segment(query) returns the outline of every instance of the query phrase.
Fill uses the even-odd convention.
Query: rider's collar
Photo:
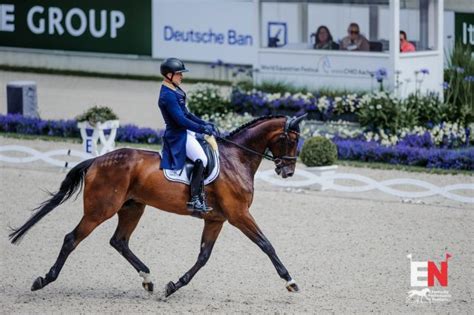
[[[162,84],[171,89],[174,91],[178,90],[176,89],[178,88],[171,83],[165,80],[164,80]]]

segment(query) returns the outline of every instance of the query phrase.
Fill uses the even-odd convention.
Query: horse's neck
[[[262,123],[242,131],[234,137],[231,140],[245,147],[262,154],[264,153],[269,144],[270,136],[271,132],[277,129],[276,121],[269,121],[260,122]],[[252,178],[253,178],[262,160],[262,156],[237,147],[238,153],[238,162],[244,165],[248,170]]]

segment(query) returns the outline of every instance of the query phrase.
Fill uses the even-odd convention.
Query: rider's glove
[[[205,125],[204,128],[204,132],[202,133],[209,135],[214,135],[215,133],[213,129],[210,125]]]
[[[210,126],[214,132],[213,134],[214,136],[218,136],[220,133],[219,129],[217,127],[214,123],[208,122],[207,121],[206,125]]]

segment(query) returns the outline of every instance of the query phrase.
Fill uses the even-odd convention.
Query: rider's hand
[[[211,122],[207,122],[206,125],[210,126],[214,132],[213,136],[214,135],[215,136],[220,134],[219,130],[215,124]]]
[[[214,135],[215,133],[213,129],[210,125],[205,125],[204,128],[204,132],[202,133],[209,135]]]

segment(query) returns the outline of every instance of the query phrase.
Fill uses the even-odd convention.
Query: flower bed
[[[403,129],[395,135],[387,135],[382,131],[378,133],[364,132],[363,129],[352,126],[349,129],[346,123],[326,123],[324,128],[320,127],[313,131],[303,128],[302,133],[305,138],[321,135],[331,139],[338,148],[338,158],[342,160],[355,160],[359,161],[409,165],[433,168],[474,170],[474,147],[470,145],[470,128],[462,128],[457,124],[444,123],[435,126],[431,129],[416,127],[412,129]]]
[[[80,132],[76,120],[44,120],[37,118],[31,118],[16,114],[0,115],[0,132],[10,132],[19,134],[34,135],[41,135],[61,137],[80,137]],[[121,142],[140,143],[161,144],[162,130],[156,130],[149,128],[140,128],[134,125],[129,124],[118,128],[116,137],[116,141]]]
[[[355,111],[359,108],[360,98],[357,94],[351,94],[343,96],[332,97],[322,96],[316,96],[311,93],[298,93],[292,94],[288,93],[267,93],[255,90],[249,91],[243,91],[238,89],[234,89],[231,95],[230,104],[232,111],[239,113],[249,113],[255,116],[274,114],[299,115],[305,113],[309,113],[309,119],[322,120],[322,121],[333,120],[337,120],[341,118],[351,121],[356,121]]]
[[[340,139],[334,138],[333,140],[338,148],[338,158],[342,160],[353,160],[369,162],[381,162],[385,163],[418,166],[430,168],[455,169],[460,170],[474,170],[474,148],[472,147],[457,150],[437,148],[419,148],[401,144],[387,147],[380,144],[374,141],[368,141],[353,139]]]
[[[421,166],[431,168],[474,170],[474,147],[469,146],[469,129],[461,130],[458,125],[450,124],[442,124],[429,130],[419,127],[410,131],[404,130],[397,136],[390,136],[382,134],[364,133],[362,129],[347,129],[344,124],[329,124],[328,133],[312,132],[304,127],[302,133],[305,138],[316,135],[321,135],[331,138],[338,148],[338,155],[340,160],[352,160]],[[79,131],[76,120],[43,120],[36,118],[30,118],[15,114],[17,115],[0,115],[0,132],[8,132],[31,135],[42,135],[62,137],[80,137]],[[124,125],[117,130],[117,141],[122,142],[160,144],[163,130],[156,130],[149,128],[142,128],[132,125]],[[228,131],[252,119],[249,115],[242,116],[232,113],[210,116],[215,121],[223,130]]]

